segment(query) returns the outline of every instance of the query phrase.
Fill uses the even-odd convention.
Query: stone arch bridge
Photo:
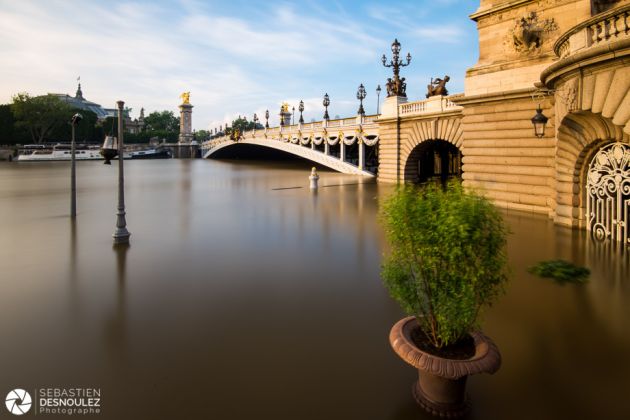
[[[429,176],[437,176],[436,172],[446,173],[450,166],[451,174],[459,175],[461,165],[461,152],[462,134],[460,122],[462,109],[446,97],[438,96],[423,101],[396,103],[387,107],[388,102],[397,102],[402,98],[386,98],[382,115],[348,118],[253,130],[243,133],[237,141],[225,136],[202,143],[203,158],[220,157],[220,151],[230,147],[236,150],[243,145],[253,145],[282,151],[343,173],[367,176],[378,176],[380,182],[417,181],[422,179],[418,172],[418,166],[430,166]],[[443,157],[431,158],[432,153],[441,153],[453,160],[442,164]],[[450,149],[444,147],[443,143],[450,145]]]

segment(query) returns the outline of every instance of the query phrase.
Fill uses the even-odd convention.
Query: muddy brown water
[[[113,250],[111,237],[115,220],[117,169],[98,162],[78,162],[78,217],[74,224],[69,219],[69,167],[67,163],[0,163],[0,392],[3,396],[16,387],[22,389],[100,387],[102,413],[84,417],[110,419],[430,419],[414,405],[410,390],[416,373],[393,353],[388,344],[388,330],[403,314],[381,286],[378,269],[386,244],[377,220],[378,204],[392,189],[363,179],[322,170],[318,194],[308,191],[309,163],[163,160],[125,162],[128,229],[132,232],[130,248]],[[506,294],[485,316],[484,332],[496,341],[504,359],[498,374],[470,377],[468,391],[473,403],[471,419],[628,419],[630,387],[630,257],[589,241],[584,233],[554,226],[546,217],[513,212],[504,214],[510,226],[509,255],[513,277]],[[565,258],[592,269],[591,281],[584,286],[560,285],[530,275],[525,269],[543,259]],[[13,417],[0,406],[0,419]],[[43,414],[42,418],[70,418]]]

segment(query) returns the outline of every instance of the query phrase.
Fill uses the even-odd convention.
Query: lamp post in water
[[[72,116],[71,123],[72,130],[71,145],[71,217],[74,218],[76,217],[76,157],[75,134],[75,129],[76,127],[82,119],[82,114],[77,113]]]
[[[124,195],[124,179],[123,156],[124,152],[123,129],[123,111],[124,101],[118,101],[118,152],[119,168],[118,191],[118,200],[117,215],[116,228],[113,235],[114,240],[114,244],[121,244],[128,243],[130,234],[126,227]]]

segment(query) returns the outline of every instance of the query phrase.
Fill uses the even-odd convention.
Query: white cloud
[[[74,94],[76,77],[80,75],[85,97],[111,108],[121,98],[136,112],[143,106],[147,112],[166,109],[176,112],[181,91],[191,91],[191,101],[194,105],[193,126],[207,130],[209,124],[235,117],[240,112],[257,112],[261,116],[268,107],[278,106],[283,99],[298,105],[300,95],[305,95],[305,120],[321,119],[323,108],[318,91],[331,93],[331,115],[354,115],[359,104],[352,102],[354,87],[346,84],[373,81],[381,71],[378,59],[391,40],[389,33],[380,38],[383,31],[365,16],[345,12],[342,3],[335,5],[277,3],[254,15],[220,13],[215,6],[194,0],[181,0],[177,3],[60,1],[50,0],[46,2],[0,0],[0,52],[3,76],[0,80],[0,103],[10,102],[12,94],[25,90],[33,94],[52,92]],[[409,29],[403,36],[429,40],[450,40],[462,38],[457,26],[422,26],[410,23]],[[403,19],[411,19],[420,15],[408,10]],[[277,109],[271,110],[272,120],[277,122]],[[338,97],[347,91],[348,98]],[[372,7],[372,15],[379,12]]]

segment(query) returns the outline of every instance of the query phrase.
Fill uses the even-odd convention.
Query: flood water
[[[102,412],[91,419],[431,419],[414,405],[410,390],[417,372],[397,358],[388,343],[389,328],[404,315],[380,284],[379,268],[386,241],[376,219],[379,203],[393,189],[366,179],[322,171],[318,194],[308,191],[309,163],[193,160],[125,161],[128,230],[132,233],[130,248],[111,247],[115,220],[117,164],[108,167],[99,162],[78,162],[78,216],[74,224],[69,219],[69,163],[0,163],[0,394],[14,389],[100,387]],[[513,277],[505,296],[485,314],[484,332],[495,340],[503,356],[503,366],[497,374],[470,377],[468,391],[473,403],[470,419],[628,419],[630,387],[630,258],[588,241],[582,233],[554,226],[544,217],[520,213],[504,214],[510,226],[509,256]],[[561,285],[528,274],[526,269],[540,260],[563,258],[588,266],[593,271],[588,285]],[[0,406],[1,418],[11,416]]]

